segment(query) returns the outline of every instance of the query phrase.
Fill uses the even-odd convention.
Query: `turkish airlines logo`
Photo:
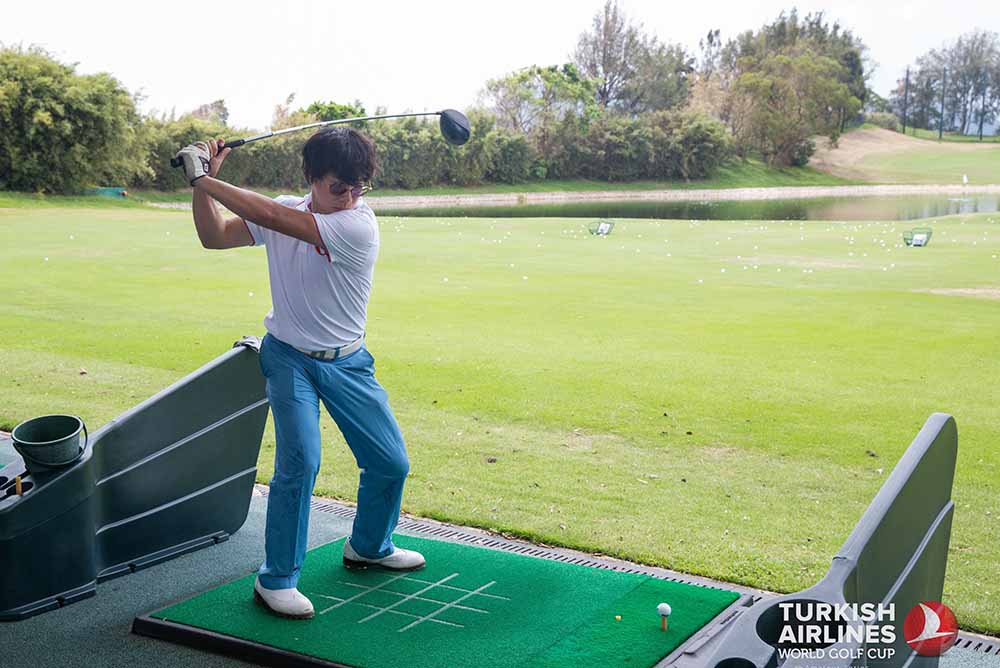
[[[912,608],[904,621],[904,638],[913,650],[922,656],[932,657],[941,655],[953,646],[957,639],[958,632],[957,621],[952,611],[942,603],[934,601],[925,601]]]

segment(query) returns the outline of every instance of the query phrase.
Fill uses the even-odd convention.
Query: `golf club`
[[[443,136],[448,143],[458,146],[465,144],[470,136],[470,126],[468,118],[459,111],[452,109],[446,109],[441,111],[385,115],[349,118],[324,121],[268,132],[245,138],[225,142],[223,148],[235,148],[256,141],[306,129],[323,127],[331,125],[355,122],[396,118],[435,115],[440,115],[440,129]],[[182,161],[177,157],[171,159],[170,163],[172,167],[181,167]]]

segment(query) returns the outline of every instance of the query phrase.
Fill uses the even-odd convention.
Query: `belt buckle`
[[[364,338],[362,335],[359,339],[333,349],[329,349],[306,353],[315,358],[325,360],[329,360],[333,361],[339,358],[344,349],[354,345]]]
[[[341,348],[338,348],[322,350],[323,351],[318,351],[313,355],[316,357],[323,360],[335,361],[339,357]]]

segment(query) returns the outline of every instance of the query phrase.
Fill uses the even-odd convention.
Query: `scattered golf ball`
[[[254,294],[251,290],[248,294],[249,297],[253,297],[254,295]]]
[[[616,621],[621,621],[622,618],[621,615],[616,615],[615,618]]]
[[[445,277],[443,278],[443,282],[447,283],[449,278]]]

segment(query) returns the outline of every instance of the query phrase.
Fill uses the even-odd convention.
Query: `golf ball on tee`
[[[661,616],[669,616],[672,612],[670,604],[665,603],[660,603],[657,607],[657,613]]]

